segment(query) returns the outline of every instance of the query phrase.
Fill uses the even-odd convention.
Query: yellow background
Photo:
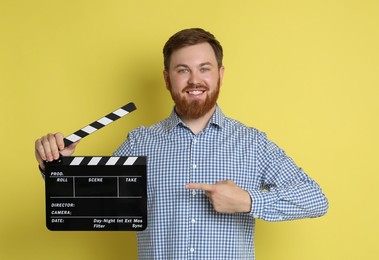
[[[0,108],[1,118],[0,259],[136,259],[135,233],[119,232],[50,232],[45,226],[44,184],[34,159],[34,139],[49,132],[61,131],[65,134],[71,133],[118,107],[132,101],[137,105],[137,111],[108,127],[82,140],[75,155],[110,155],[126,137],[127,132],[141,125],[150,125],[168,116],[173,106],[162,79],[162,47],[168,37],[182,28],[203,27],[216,35],[224,46],[226,71],[219,103],[225,114],[264,131],[321,185],[330,202],[330,210],[324,218],[277,223],[258,221],[256,233],[256,254],[258,260],[320,260],[379,259],[378,191],[379,171],[378,147],[379,77],[379,0],[264,0],[244,1],[240,0],[188,1],[106,1],[0,0]]]

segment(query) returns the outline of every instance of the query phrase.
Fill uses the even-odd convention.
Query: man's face
[[[214,51],[209,43],[202,43],[200,44],[184,47],[173,52],[170,61],[169,71],[164,71],[164,76],[167,88],[170,92],[173,99],[176,105],[176,112],[181,116],[190,119],[195,119],[204,115],[215,107],[223,77],[224,68],[222,67],[219,69]]]

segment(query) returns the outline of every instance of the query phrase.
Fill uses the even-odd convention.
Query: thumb
[[[61,155],[66,156],[71,156],[74,152],[76,148],[80,141],[80,140],[76,142],[69,145],[62,150],[60,151]]]

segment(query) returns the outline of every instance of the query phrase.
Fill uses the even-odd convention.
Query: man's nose
[[[201,82],[200,79],[199,74],[197,72],[193,71],[190,74],[189,78],[188,79],[188,84],[196,85],[200,83]]]

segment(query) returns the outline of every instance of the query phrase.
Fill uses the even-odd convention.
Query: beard
[[[220,78],[217,83],[217,87],[214,91],[210,92],[208,87],[200,84],[196,85],[189,85],[184,88],[181,93],[173,93],[170,80],[168,81],[168,85],[170,93],[172,98],[175,103],[175,110],[178,115],[185,118],[191,119],[195,119],[199,118],[203,116],[211,110],[216,104],[219,95],[220,89]],[[181,94],[186,92],[188,89],[192,89],[197,88],[195,87],[206,90],[207,95],[205,100],[187,100],[185,96],[181,95]]]

